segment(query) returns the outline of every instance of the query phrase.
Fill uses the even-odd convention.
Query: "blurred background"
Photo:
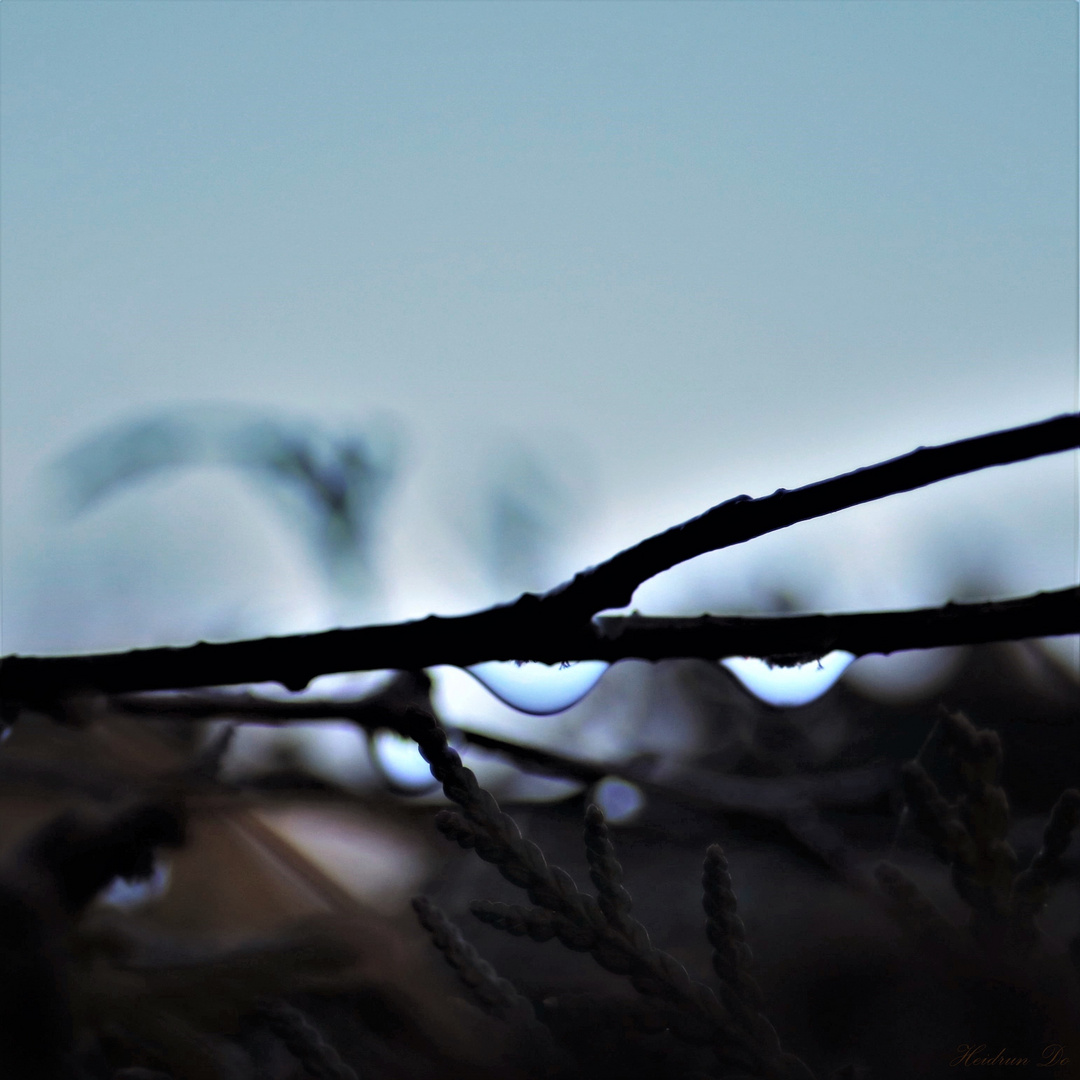
[[[1077,409],[1077,8],[1061,3],[379,3],[10,2],[3,4],[2,652],[59,653],[237,638],[464,611],[556,585],[576,570],[735,494],[767,495],[908,451]],[[1028,593],[1077,581],[1077,454],[971,475],[695,560],[642,586],[633,606],[650,613],[869,609]],[[845,677],[884,689],[939,674],[947,656],[912,654],[859,661]],[[444,709],[469,714],[505,708],[453,671],[439,678]],[[1058,663],[1077,670],[1077,638],[1050,642]]]

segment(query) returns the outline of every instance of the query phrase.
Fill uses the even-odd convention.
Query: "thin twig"
[[[849,652],[857,657],[870,654],[1070,634],[1080,630],[1080,588],[1072,587],[1019,598],[963,604],[949,603],[942,607],[880,612],[760,617],[721,617],[675,618],[639,616],[602,617],[597,620],[601,636],[616,648],[599,659],[631,657],[652,660],[675,657],[719,658],[734,655],[760,657],[780,666],[813,661],[836,649]]]
[[[754,499],[744,494],[719,505],[696,518],[654,536],[579,575],[556,591],[563,608],[586,616],[607,608],[627,607],[637,586],[666,569],[704,553],[738,544],[790,525],[991,466],[1007,464],[1080,447],[1080,413],[1070,413],[1040,422],[929,448],[921,447],[905,455],[790,491],[779,489],[770,496]]]
[[[636,759],[625,762],[589,761],[456,726],[441,724],[446,733],[475,748],[505,757],[525,772],[593,784],[607,777],[619,777],[639,787],[645,794],[679,804],[764,817],[781,823],[806,850],[847,879],[849,869],[839,834],[823,825],[817,808],[864,806],[895,786],[898,771],[891,765],[873,765],[796,777],[768,778],[725,775],[684,763],[663,769],[664,779],[656,779],[657,763]],[[409,737],[415,723],[406,715],[409,708],[433,715],[429,697],[430,681],[424,673],[401,672],[383,690],[362,698],[285,700],[264,698],[254,694],[213,691],[189,694],[119,696],[110,699],[110,707],[141,715],[167,716],[174,719],[202,719],[225,716],[267,724],[283,724],[300,720],[349,719],[371,732],[384,728]]]
[[[1080,630],[1076,589],[990,605],[977,612],[951,604],[934,616],[923,613],[876,615],[886,623],[864,622],[876,616],[834,616],[831,621],[763,620],[755,635],[752,625],[708,622],[688,630],[606,622],[602,631],[591,619],[599,610],[629,605],[635,588],[650,577],[697,555],[740,543],[793,524],[987,467],[1010,463],[1080,447],[1080,412],[1034,424],[930,448],[788,492],[782,489],[758,500],[742,495],[622,552],[542,596],[526,592],[514,602],[469,615],[259,640],[68,657],[4,657],[0,662],[0,697],[7,706],[45,702],[91,687],[108,693],[274,681],[299,690],[319,674],[340,671],[421,668],[442,664],[465,666],[491,660],[532,660],[551,663],[577,659],[612,660],[627,657],[757,655],[778,660],[808,658],[841,647],[860,653],[976,641],[1071,633]]]
[[[114,694],[275,681],[299,691],[317,674],[378,669],[415,670],[443,664],[465,667],[492,659],[526,659],[544,663],[591,659],[612,662],[625,659],[760,657],[780,666],[811,661],[837,649],[857,655],[1072,634],[1080,631],[1080,586],[1017,598],[901,611],[783,616],[670,618],[641,616],[601,617],[582,626],[530,625],[524,609],[517,620],[507,620],[508,608],[496,608],[462,617],[430,617],[413,622],[259,640],[68,657],[8,656],[0,659],[0,688],[5,702],[43,705],[73,693],[94,690]]]
[[[655,779],[656,766],[647,761],[608,762],[579,759],[553,751],[439,721],[445,732],[480,750],[506,757],[525,772],[592,783],[609,776],[624,778],[650,794],[682,798],[690,802],[734,811],[757,812],[789,812],[810,803],[834,808],[864,805],[895,785],[896,769],[891,765],[873,765],[795,777],[775,778],[728,776],[682,763],[666,782]],[[272,699],[249,693],[207,692],[186,694],[118,696],[109,700],[110,707],[138,715],[194,720],[226,717],[268,725],[328,719],[348,719],[369,731],[390,730],[408,737],[412,723],[402,708],[387,706],[383,691],[375,695],[335,699]],[[431,713],[430,702],[416,698],[410,700],[410,706]],[[417,673],[402,672],[394,680],[404,683],[417,679]]]

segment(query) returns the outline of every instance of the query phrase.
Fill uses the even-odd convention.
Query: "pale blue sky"
[[[6,0],[1,6],[3,102],[2,487],[4,522],[4,651],[103,647],[314,627],[328,618],[300,556],[262,503],[231,476],[192,475],[125,495],[67,531],[41,523],[34,496],[41,467],[79,439],[111,423],[179,402],[235,402],[361,425],[377,411],[399,416],[409,447],[401,487],[386,513],[384,618],[469,607],[496,599],[469,547],[469,523],[488,448],[516,439],[549,456],[589,507],[552,560],[552,580],[731,495],[790,487],[929,444],[1077,408],[1077,8],[1072,2],[420,3],[63,2]],[[799,585],[809,603],[854,607],[935,601],[966,574],[1008,592],[1067,585],[1073,573],[1076,524],[1074,462],[1062,457],[951,484],[717,558],[652,587],[652,610],[747,602],[754,589]]]

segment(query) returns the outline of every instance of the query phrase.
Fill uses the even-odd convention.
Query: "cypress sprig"
[[[529,1054],[536,1074],[543,1076],[559,1075],[563,1063],[546,1026],[540,1022],[530,1001],[518,992],[511,982],[499,976],[491,964],[484,960],[473,946],[465,940],[458,927],[435,905],[424,896],[414,897],[412,903],[421,923],[458,977],[484,1011],[515,1029],[522,1038],[523,1049]]]
[[[721,847],[714,843],[707,850],[702,879],[704,909],[707,917],[706,934],[713,949],[712,960],[713,968],[722,984],[735,990],[743,1001],[755,1010],[760,1010],[762,1003],[761,992],[756,982],[749,974],[752,952],[748,942],[744,923],[737,913],[737,903],[726,858]]]
[[[356,1072],[343,1060],[335,1049],[302,1011],[283,1001],[263,1004],[258,1011],[260,1017],[271,1031],[276,1035],[313,1080],[358,1080]]]
[[[917,827],[933,843],[937,856],[950,863],[955,857],[974,859],[974,847],[956,812],[956,808],[943,797],[936,784],[919,762],[914,760],[905,763],[901,769],[901,780],[906,802],[912,813]]]
[[[435,820],[436,827],[443,835],[457,843],[464,849],[473,849],[482,835],[476,827],[460,815],[450,811],[442,810],[437,813]]]
[[[721,997],[725,1004],[754,1035],[758,1045],[768,1048],[769,1055],[780,1058],[783,1054],[777,1033],[762,1011],[763,1000],[759,986],[748,971],[752,956],[743,921],[737,914],[737,902],[726,858],[721,847],[714,843],[707,850],[702,879],[704,909],[707,917],[705,934],[713,947],[712,962],[719,981]]]
[[[591,927],[583,929],[564,916],[540,907],[526,907],[490,901],[478,900],[470,903],[470,912],[481,922],[509,933],[513,936],[527,936],[535,942],[542,943],[557,937],[562,944],[575,951],[589,952],[597,945],[597,934]]]
[[[669,1028],[676,1037],[698,1045],[710,1045],[721,1062],[759,1080],[812,1080],[812,1074],[799,1058],[781,1051],[775,1032],[764,1018],[738,1003],[735,1011],[706,986],[691,979],[683,965],[651,944],[646,929],[629,915],[629,896],[619,883],[620,874],[600,808],[591,808],[587,816],[586,841],[591,871],[603,902],[579,891],[568,873],[548,864],[539,847],[522,837],[517,826],[463,764],[433,715],[413,712],[409,719],[410,732],[448,798],[461,807],[464,816],[444,811],[437,817],[440,830],[496,866],[505,878],[526,891],[533,904],[554,914],[555,936],[570,938],[607,970],[627,977],[638,992],[671,1008]],[[540,926],[540,920],[525,909],[503,910],[492,904],[474,909],[481,920],[508,930],[528,933],[530,924]],[[445,931],[435,942],[449,957],[452,939]]]
[[[515,1019],[536,1020],[531,1004],[519,994],[509,981],[499,976],[491,965],[481,957],[475,948],[465,940],[457,926],[447,918],[443,912],[426,898],[419,896],[412,899],[412,905],[421,923],[458,977],[485,1011],[499,1019],[509,1022]]]
[[[918,827],[934,844],[936,854],[951,866],[954,889],[974,911],[989,917],[1002,915],[1004,902],[1000,889],[1012,881],[1008,852],[1001,850],[1001,841],[984,831],[977,842],[962,818],[963,804],[955,805],[946,800],[920,763],[913,761],[905,764],[900,772],[904,791]],[[1002,867],[1008,876],[1002,881]]]
[[[558,867],[550,867],[539,847],[523,838],[514,820],[501,811],[493,796],[479,785],[473,773],[462,764],[460,757],[448,744],[445,733],[432,716],[413,713],[411,731],[434,777],[443,785],[444,794],[463,809],[466,823],[473,828],[466,831],[459,816],[448,818],[443,811],[438,820],[439,827],[453,830],[460,836],[467,836],[481,858],[494,864],[506,879],[526,891],[533,903],[573,918],[585,916],[590,924],[600,927],[605,923],[596,901],[585,905],[572,877]]]
[[[480,857],[486,861],[499,864],[503,861],[505,849],[500,838],[491,836],[462,816],[451,811],[442,810],[436,815],[435,822],[437,829],[464,849],[475,850]]]
[[[1025,870],[1016,874],[1017,857],[1007,839],[1010,822],[1009,802],[997,779],[1004,758],[1000,739],[996,732],[977,729],[965,715],[941,710],[943,743],[953,762],[956,780],[961,790],[955,803],[948,802],[918,761],[906,762],[901,772],[906,801],[921,832],[931,840],[939,857],[951,865],[953,888],[971,909],[969,931],[984,948],[1029,951],[1040,941],[1035,920],[1046,904],[1050,890],[1061,871],[1061,859],[1080,820],[1080,790],[1067,789],[1053,808],[1044,831],[1042,847]],[[939,942],[947,925],[898,868],[882,863],[876,870],[877,881],[892,904],[894,914],[918,937]]]
[[[1035,919],[1047,902],[1052,886],[1062,872],[1061,860],[1080,821],[1080,790],[1071,788],[1063,792],[1052,810],[1043,834],[1042,845],[1026,869],[1016,876],[1012,889],[1012,909],[1020,935],[1035,935]]]
[[[632,935],[635,922],[629,918],[632,906],[631,895],[622,885],[622,867],[616,858],[602,810],[596,804],[591,804],[586,808],[584,835],[586,854],[590,870],[590,877],[598,893],[598,903],[609,925]]]
[[[1011,889],[1017,861],[1015,854],[1007,840],[1010,816],[1007,796],[997,781],[1003,758],[1000,739],[996,732],[977,729],[965,715],[943,711],[943,742],[954,761],[959,782],[963,790],[958,806],[960,817],[972,841],[973,851],[962,867],[957,867],[957,891],[976,908],[996,919],[1008,915]]]

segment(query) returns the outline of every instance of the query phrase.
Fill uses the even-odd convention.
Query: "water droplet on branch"
[[[610,665],[603,661],[581,661],[564,664],[549,665],[536,662],[492,661],[475,665],[466,669],[474,678],[504,703],[522,712],[537,715],[549,715],[563,711],[580,701],[590,692]]]
[[[742,685],[757,697],[770,704],[783,707],[804,705],[821,696],[833,686],[855,658],[851,653],[836,650],[817,660],[789,667],[771,666],[765,661],[757,658],[731,657],[722,660],[721,664],[735,675]]]

